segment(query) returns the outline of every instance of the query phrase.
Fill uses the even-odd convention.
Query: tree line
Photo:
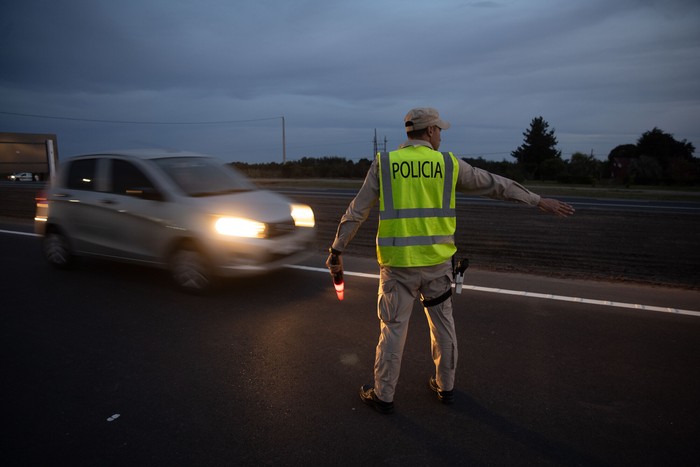
[[[523,134],[523,144],[509,154],[516,160],[489,161],[481,157],[471,158],[454,154],[473,166],[519,181],[555,181],[561,183],[581,184],[616,183],[627,185],[700,185],[700,159],[693,156],[695,149],[692,143],[685,140],[677,141],[672,135],[656,127],[642,134],[635,144],[623,144],[616,147],[610,152],[606,160],[599,160],[591,154],[576,152],[567,160],[562,158],[561,151],[557,149],[555,131],[541,116],[533,119],[528,129]],[[364,158],[356,162],[337,155],[319,158],[306,157],[284,163],[252,163],[234,162],[234,166],[252,178],[364,178],[372,160]]]

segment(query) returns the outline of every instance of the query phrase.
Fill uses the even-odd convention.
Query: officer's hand
[[[559,201],[555,199],[547,198],[541,198],[541,199],[537,207],[541,210],[548,213],[562,217],[566,217],[570,216],[574,214],[575,210],[572,206],[567,203]]]
[[[325,264],[329,268],[331,274],[335,274],[343,271],[343,264],[342,255],[337,255],[329,254]],[[336,264],[332,264],[332,258],[336,258],[335,261]]]

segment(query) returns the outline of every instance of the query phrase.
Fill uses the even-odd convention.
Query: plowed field
[[[696,289],[700,287],[700,250],[697,245],[700,234],[700,215],[686,213],[629,211],[577,208],[576,214],[569,218],[558,218],[528,207],[505,202],[494,202],[487,205],[458,205],[457,243],[460,256],[469,258],[471,267],[489,270],[530,273],[559,277],[634,282]],[[322,198],[295,196],[295,198],[312,206],[317,216],[319,251],[325,251],[333,240],[337,224],[349,201],[347,198]],[[377,213],[375,209],[348,248],[346,253],[370,257],[375,255],[374,239],[377,225]]]

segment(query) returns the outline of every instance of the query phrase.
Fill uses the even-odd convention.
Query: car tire
[[[49,264],[59,269],[69,269],[74,263],[74,259],[68,238],[59,231],[54,229],[46,233],[42,244],[44,256]]]
[[[214,279],[207,258],[196,248],[191,245],[184,245],[175,250],[170,259],[170,271],[171,277],[176,287],[182,291],[192,294],[202,294],[211,290],[214,285]]]

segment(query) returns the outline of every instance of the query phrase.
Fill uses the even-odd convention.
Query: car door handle
[[[102,204],[111,205],[117,203],[114,200],[110,199],[103,199],[99,201]]]

